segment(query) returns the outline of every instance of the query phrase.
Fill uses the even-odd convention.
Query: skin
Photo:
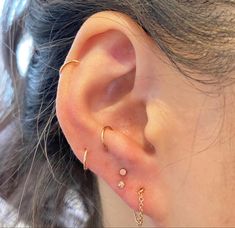
[[[138,209],[137,191],[141,187],[145,187],[144,200],[144,212],[146,216],[144,226],[188,226],[235,226],[235,213],[233,209],[235,185],[235,157],[233,151],[233,126],[234,120],[233,89],[232,85],[225,88],[198,84],[186,79],[172,64],[149,36],[131,19],[123,14],[105,11],[93,15],[85,21],[78,33],[68,54],[66,60],[79,59],[82,63],[68,65],[63,71],[59,81],[56,103],[56,113],[62,129],[77,158],[83,161],[84,147],[88,148],[87,164],[89,169],[98,176],[104,211],[104,221],[107,226],[119,226],[130,227],[135,225],[132,211]],[[118,189],[117,184],[120,179],[119,170],[124,167],[129,171],[125,179],[126,185],[124,189]],[[114,130],[106,130],[105,135],[105,142],[110,151],[105,151],[100,140],[100,134],[102,127],[110,124]],[[196,76],[206,78],[205,74]]]

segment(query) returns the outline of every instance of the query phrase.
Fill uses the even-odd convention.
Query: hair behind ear
[[[4,66],[11,80],[13,91],[13,99],[10,108],[5,110],[5,114],[1,119],[0,125],[2,145],[0,151],[0,196],[14,207],[13,213],[19,212],[19,219],[29,225],[44,227],[50,226],[55,227],[63,227],[71,225],[90,227],[103,227],[102,220],[102,210],[97,180],[94,174],[88,171],[85,177],[80,161],[76,159],[59,126],[55,114],[54,102],[55,98],[58,78],[58,68],[63,62],[72,42],[72,38],[62,42],[62,33],[58,34],[57,41],[62,43],[54,48],[47,46],[47,48],[39,47],[39,40],[46,36],[55,35],[55,31],[52,31],[53,18],[47,18],[47,24],[42,23],[48,15],[48,9],[56,7],[45,3],[45,12],[40,11],[42,2],[28,1],[23,10],[19,6],[14,14],[13,5],[17,5],[19,1],[6,0],[4,10],[3,25],[3,43],[2,47],[4,58]],[[22,36],[27,30],[33,36],[34,46],[34,51],[31,59],[26,77],[20,77],[17,67],[16,51]],[[78,196],[82,206],[84,217],[79,217],[78,213],[70,219],[60,220],[68,206],[68,201],[72,202],[74,196],[70,195],[66,199],[67,190],[73,190]],[[79,24],[75,27],[67,28],[73,37],[79,29]],[[32,26],[35,22],[42,29],[32,31]],[[34,18],[40,15],[41,21]],[[5,137],[7,131],[11,137]],[[66,23],[72,18],[67,18]],[[18,223],[18,220],[12,222]]]

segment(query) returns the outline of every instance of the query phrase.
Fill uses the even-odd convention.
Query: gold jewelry
[[[144,204],[143,203],[144,199],[143,194],[145,190],[143,187],[139,189],[138,194],[139,206],[139,210],[138,212],[134,211],[135,219],[136,222],[138,226],[142,226],[143,224],[144,217],[143,208]]]
[[[86,163],[88,150],[85,148],[85,150],[83,158],[83,169],[85,170],[89,169],[87,167],[87,164]]]
[[[59,73],[61,74],[64,69],[68,64],[74,63],[78,64],[76,63],[80,63],[80,61],[78,60],[70,60],[72,61],[65,62],[60,68]]]
[[[125,176],[127,174],[127,170],[125,168],[121,168],[123,169],[120,169],[119,173],[121,176]]]
[[[101,135],[101,141],[105,150],[108,151],[108,147],[107,146],[104,142],[104,134],[106,129],[114,130],[111,128],[113,127],[107,126],[106,126],[102,128]]]
[[[121,176],[125,176],[127,174],[127,170],[125,168],[121,168],[119,171],[119,173]],[[118,184],[118,186],[121,190],[122,189],[125,187],[125,182],[122,180],[120,180]]]
[[[121,180],[120,180],[118,184],[118,186],[121,190],[122,189],[125,187],[125,182]]]

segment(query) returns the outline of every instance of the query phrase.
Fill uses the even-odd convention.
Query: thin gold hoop
[[[62,74],[62,72],[66,66],[72,63],[76,63],[76,64],[81,62],[78,60],[70,60],[72,61],[65,62],[60,68],[59,73]]]
[[[106,126],[102,128],[101,135],[101,141],[105,150],[108,151],[108,148],[104,141],[104,134],[106,129],[114,130],[113,129],[111,126]]]
[[[89,169],[87,167],[86,161],[87,163],[87,155],[88,151],[86,147],[85,150],[83,158],[83,169],[85,170]]]

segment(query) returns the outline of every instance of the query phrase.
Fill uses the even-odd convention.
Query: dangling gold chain
[[[134,211],[135,219],[138,226],[142,226],[143,225],[143,221],[144,217],[143,209],[144,203],[143,205],[144,199],[143,195],[144,191],[144,188],[140,188],[138,192],[139,207],[139,211],[138,212]]]

